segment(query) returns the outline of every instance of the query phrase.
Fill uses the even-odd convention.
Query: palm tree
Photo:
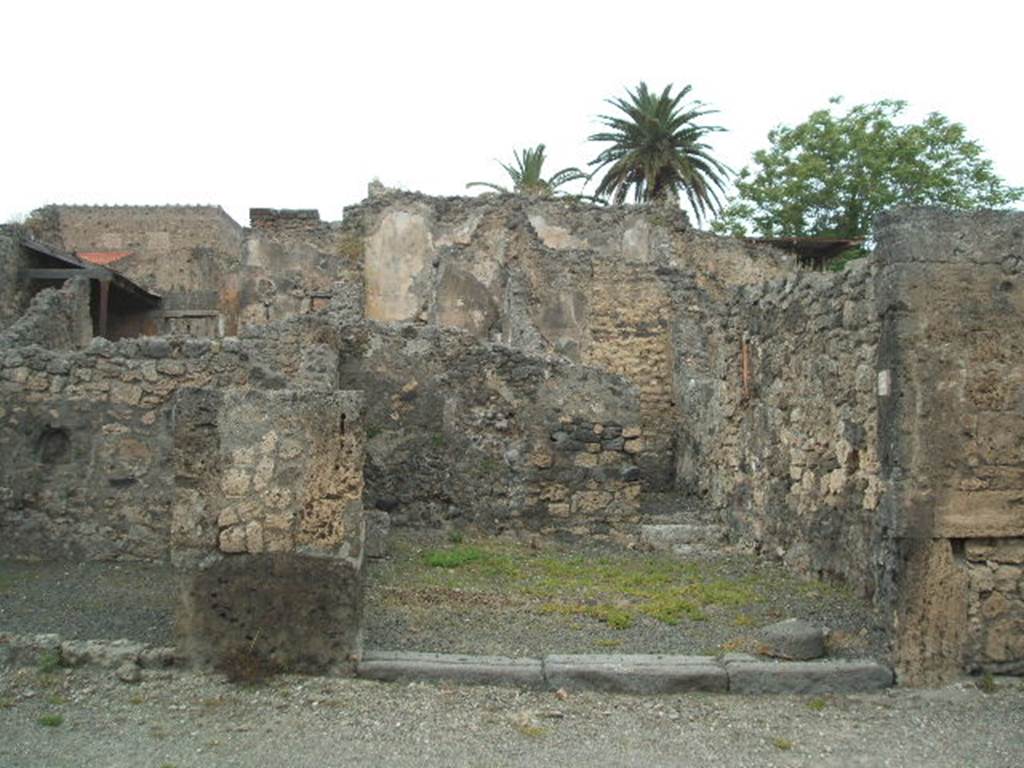
[[[539,144],[534,148],[528,148],[514,151],[515,164],[500,163],[513,182],[512,192],[529,196],[550,197],[561,193],[558,188],[569,182],[587,178],[586,174],[577,168],[573,167],[563,169],[557,172],[548,179],[543,178],[542,173],[545,156],[545,144]],[[470,182],[466,187],[483,186],[501,193],[510,193],[508,188],[485,182]]]
[[[648,90],[647,84],[642,81],[634,91],[627,90],[627,98],[607,99],[608,103],[620,110],[622,115],[602,115],[598,117],[609,130],[589,136],[592,141],[611,143],[589,164],[595,167],[593,174],[608,167],[595,192],[598,197],[610,196],[617,205],[623,203],[632,187],[636,203],[662,201],[678,205],[681,189],[685,194],[699,224],[704,214],[722,209],[721,198],[730,169],[709,155],[709,146],[701,141],[706,134],[724,130],[720,127],[697,124],[696,120],[717,110],[704,109],[703,103],[681,104],[692,88],[689,84],[673,96],[671,84],[658,95]]]

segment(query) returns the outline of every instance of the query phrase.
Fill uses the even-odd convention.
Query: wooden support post
[[[108,321],[109,290],[110,283],[109,279],[99,279],[99,286],[98,328],[98,335],[105,338],[107,337]]]
[[[749,346],[745,336],[741,338],[741,399],[743,403],[749,401],[751,394],[751,377],[749,353]]]

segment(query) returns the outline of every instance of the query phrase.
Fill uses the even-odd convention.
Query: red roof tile
[[[78,251],[77,256],[83,260],[98,265],[106,265],[124,258],[125,257],[131,255],[131,252],[125,251],[110,251],[84,252]]]

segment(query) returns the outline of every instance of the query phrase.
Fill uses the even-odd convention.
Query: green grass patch
[[[468,597],[482,605],[518,606],[527,612],[555,614],[600,622],[615,630],[627,629],[643,619],[671,625],[716,619],[741,627],[755,627],[773,595],[783,592],[817,595],[827,599],[839,596],[847,590],[791,578],[775,570],[726,560],[684,561],[667,554],[573,548],[553,543],[537,547],[514,541],[476,538],[453,533],[447,542],[442,539],[426,550],[417,545],[420,539],[398,537],[392,541],[392,558],[387,577],[388,599],[403,605],[415,605],[424,600],[436,603],[438,593],[456,595],[463,603]]]
[[[40,716],[37,721],[39,725],[47,727],[58,727],[63,724],[64,720],[63,715],[52,713],[50,714],[45,714]]]
[[[791,750],[794,746],[794,742],[789,739],[778,737],[773,739],[773,744],[778,750],[783,751]]]
[[[488,555],[485,551],[476,547],[456,545],[451,547],[430,551],[425,554],[424,559],[427,565],[433,568],[457,568],[486,559]]]
[[[826,700],[823,698],[817,697],[810,700],[807,704],[808,708],[814,711],[822,711],[826,708],[827,704]]]

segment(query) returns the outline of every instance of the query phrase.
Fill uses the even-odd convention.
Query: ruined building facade
[[[448,525],[633,542],[655,522],[692,532],[694,547],[715,545],[699,531],[726,530],[729,540],[801,570],[847,583],[873,599],[890,618],[896,666],[906,682],[933,682],[963,669],[1024,670],[1024,214],[904,209],[878,222],[876,255],[838,274],[807,271],[782,250],[693,231],[679,212],[516,197],[438,198],[388,190],[348,209],[341,222],[322,222],[316,212],[254,209],[246,229],[215,207],[47,207],[0,237],[0,380],[0,557],[172,558],[193,574],[184,591],[188,620],[198,626],[228,621],[209,584],[257,584],[269,563],[279,574],[326,566],[358,577],[368,520],[386,513],[396,525]],[[322,634],[301,665],[319,667],[358,640]],[[340,604],[358,614],[357,590],[309,597],[309,611]]]

